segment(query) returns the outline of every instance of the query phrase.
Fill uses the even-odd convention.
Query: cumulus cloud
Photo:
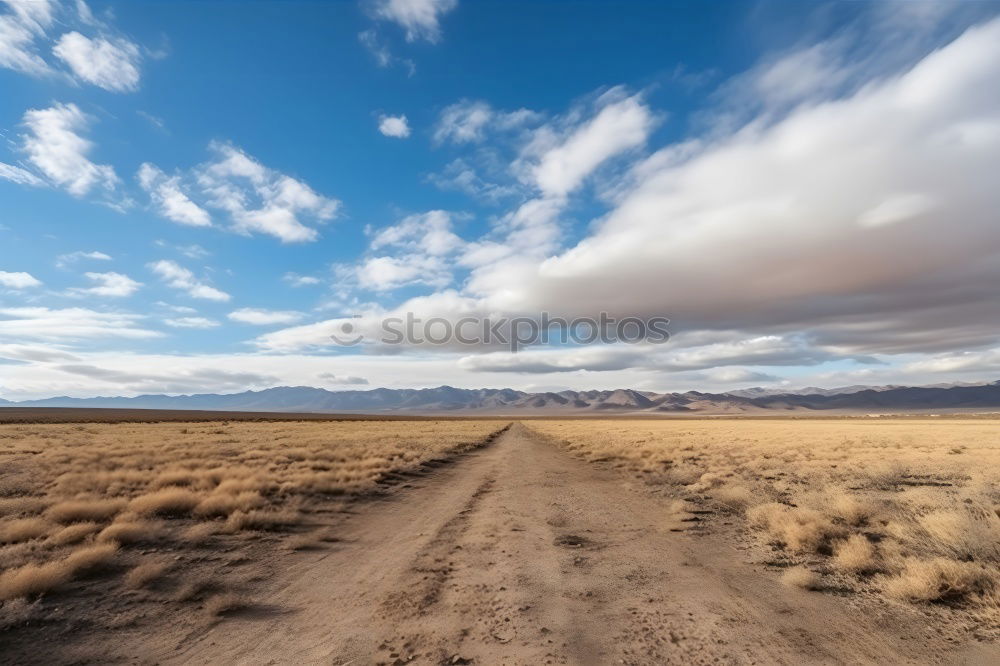
[[[148,193],[158,212],[169,220],[182,224],[192,226],[212,226],[211,218],[209,213],[192,201],[182,188],[180,176],[167,176],[164,172],[154,165],[149,163],[143,163],[140,168],[137,175],[138,180],[142,188]]]
[[[407,119],[405,115],[396,116],[380,115],[378,126],[379,130],[384,136],[396,138],[408,138],[411,132]]]
[[[148,265],[151,271],[170,287],[186,292],[192,298],[216,301],[229,301],[231,297],[227,293],[206,284],[194,276],[193,272],[171,260],[159,260]]]
[[[397,24],[405,30],[406,40],[411,42],[419,40],[423,40],[434,43],[440,40],[441,33],[440,26],[440,16],[454,9],[458,4],[457,0],[374,0],[372,7],[373,14],[376,18],[393,22]]]
[[[57,104],[49,108],[28,110],[24,116],[24,124],[29,133],[22,136],[22,149],[28,160],[46,179],[75,196],[84,196],[95,187],[110,192],[116,188],[119,181],[112,166],[93,163],[88,157],[94,144],[82,135],[90,126],[92,120],[74,104]]]
[[[255,308],[242,308],[232,311],[227,315],[230,320],[248,324],[259,325],[290,324],[300,321],[303,317],[303,313],[295,311],[286,311],[270,310]]]
[[[576,189],[589,174],[609,159],[623,152],[643,145],[658,120],[639,95],[624,96],[624,90],[616,88],[602,95],[597,101],[598,111],[594,116],[581,123],[572,125],[560,136],[559,128],[548,125],[535,131],[533,139],[524,150],[519,163],[524,177],[548,197],[563,197]]]
[[[12,289],[22,289],[41,286],[42,282],[37,279],[29,273],[25,272],[14,272],[0,271],[0,285]]]
[[[272,235],[287,243],[313,241],[319,237],[316,229],[303,223],[303,219],[324,222],[334,217],[340,205],[339,201],[318,194],[307,184],[264,165],[238,148],[229,144],[214,142],[209,147],[215,155],[215,160],[197,167],[194,175],[207,199],[209,205],[229,213],[234,231],[248,235],[255,232]]]
[[[398,224],[381,229],[374,233],[370,246],[373,251],[389,247],[396,247],[435,256],[446,255],[460,248],[464,242],[453,232],[452,216],[448,211],[434,210],[426,213],[407,216]]]
[[[455,143],[465,143],[481,141],[485,135],[485,129],[494,117],[494,111],[488,103],[481,101],[462,100],[443,109],[435,129],[434,136],[435,141],[442,143],[449,141]]]
[[[426,213],[407,216],[397,224],[374,231],[370,245],[371,256],[352,267],[340,267],[341,276],[356,281],[362,288],[378,291],[387,291],[411,284],[420,284],[441,287],[451,282],[452,278],[448,257],[462,248],[465,242],[452,231],[452,214],[441,210],[434,210]]]
[[[111,26],[95,19],[86,3],[79,0],[74,5],[48,0],[4,0],[9,10],[0,15],[0,66],[35,77],[50,76],[62,71],[58,66],[60,61],[66,67],[68,76],[113,92],[131,92],[138,89],[142,56],[139,46],[124,37],[115,35]],[[45,50],[50,50],[56,60],[49,62],[46,58]],[[95,36],[86,36],[86,32],[100,32]],[[67,27],[75,28],[60,34]]]
[[[632,169],[633,182],[616,193],[613,209],[598,221],[592,234],[567,250],[532,263],[522,262],[474,272],[468,289],[497,311],[540,310],[554,303],[568,311],[668,316],[688,330],[808,331],[824,346],[839,346],[846,353],[924,351],[959,344],[987,344],[1000,321],[986,284],[996,284],[1000,242],[992,214],[1000,205],[990,177],[1000,166],[1000,89],[990,83],[1000,77],[1000,19],[972,29],[900,74],[875,81],[843,97],[802,105],[773,123],[752,123],[732,133],[665,147]],[[564,157],[575,151],[565,148],[558,159],[538,156],[524,172],[551,193],[565,192],[580,180],[580,172]]]
[[[90,280],[95,283],[94,286],[83,288],[70,288],[70,293],[76,295],[90,295],[106,297],[127,297],[134,293],[143,285],[126,275],[115,272],[87,272],[83,274]]]
[[[447,285],[451,280],[451,274],[445,262],[435,256],[415,254],[409,254],[400,256],[382,256],[372,257],[361,262],[354,270],[358,284],[363,288],[382,292],[413,284],[421,284],[439,287]]]
[[[68,65],[72,72],[81,80],[113,92],[130,92],[138,89],[140,76],[139,66],[141,59],[140,51],[137,45],[124,39],[89,38],[75,31],[62,35],[53,49],[53,53]]]

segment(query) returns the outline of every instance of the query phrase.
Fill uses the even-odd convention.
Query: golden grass
[[[126,586],[130,588],[137,589],[148,586],[155,581],[161,578],[171,567],[170,563],[161,559],[150,559],[143,562],[131,569],[125,576],[124,581]]]
[[[102,530],[97,536],[97,542],[111,542],[126,545],[155,542],[162,537],[164,532],[157,523],[145,520],[127,520],[113,523]]]
[[[875,546],[864,536],[860,534],[853,534],[845,540],[839,543],[836,547],[834,558],[834,563],[837,568],[850,573],[870,573],[878,570],[877,552]]]
[[[30,563],[23,566],[5,571],[0,576],[0,600],[31,596],[51,591],[64,584],[76,576],[94,571],[106,566],[112,561],[118,549],[116,544],[84,546],[72,552],[63,559],[39,564]]]
[[[689,502],[701,503],[717,511],[746,516],[738,533],[750,538],[766,553],[762,558],[796,565],[804,556],[834,579],[837,587],[917,603],[943,600],[969,605],[995,625],[1000,619],[1000,424],[995,419],[857,419],[720,420],[617,420],[531,421],[529,426],[580,457],[616,467]],[[793,567],[782,578],[796,587],[817,573]]]
[[[76,523],[63,527],[48,538],[48,542],[55,546],[64,546],[74,544],[84,540],[95,534],[101,530],[101,524],[94,522],[85,522],[83,523]]]
[[[781,576],[782,583],[791,587],[799,588],[809,590],[816,590],[820,589],[821,576],[803,566],[796,566],[787,569]]]
[[[0,522],[0,543],[17,543],[39,538],[45,536],[53,530],[53,523],[40,518],[22,518]]]
[[[206,613],[214,618],[225,613],[246,608],[251,604],[241,595],[231,592],[225,592],[213,595],[206,600],[204,606]]]
[[[85,521],[100,521],[109,519],[121,511],[125,504],[121,499],[97,499],[95,500],[70,500],[57,503],[49,507],[45,515],[55,522],[66,523]]]
[[[242,605],[241,598],[225,591],[229,586],[212,582],[220,571],[205,573],[215,566],[202,550],[227,538],[226,549],[256,544],[262,540],[240,536],[249,531],[268,531],[264,538],[285,558],[291,551],[313,547],[328,537],[321,529],[303,533],[298,528],[312,509],[340,507],[339,497],[360,497],[375,490],[386,476],[415,471],[425,462],[477,447],[506,423],[485,421],[371,421],[341,422],[313,421],[197,423],[20,424],[0,425],[0,469],[12,472],[0,484],[0,610],[0,623],[9,626],[24,620],[26,601],[91,585],[99,601],[123,588],[138,589],[155,584],[170,566],[195,579],[179,581],[176,599],[200,598],[204,593],[221,592],[205,602],[209,614],[217,615]],[[99,575],[122,577],[122,586],[86,578]],[[139,555],[141,549],[158,551],[158,556]]]

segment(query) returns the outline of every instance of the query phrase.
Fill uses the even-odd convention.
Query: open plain
[[[618,420],[600,421],[424,421],[21,424],[0,426],[0,599],[0,648],[11,663],[644,664],[681,663],[995,663],[1000,659],[998,585],[1000,422],[988,419]]]

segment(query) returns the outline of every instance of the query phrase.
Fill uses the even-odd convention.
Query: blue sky
[[[471,2],[467,0],[363,0],[359,2],[0,2],[0,397],[244,390],[288,383],[340,388],[454,385],[537,389],[630,387],[651,390],[723,390],[743,387],[985,381],[1000,376],[994,285],[1000,274],[997,192],[990,182],[1000,158],[1000,26],[996,2]],[[538,346],[515,354],[487,347],[331,346],[328,333],[354,314],[364,327],[403,311],[429,316],[535,316],[544,310],[565,316],[669,316],[673,338],[667,345]]]

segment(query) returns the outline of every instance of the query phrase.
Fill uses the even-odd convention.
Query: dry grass
[[[944,601],[968,606],[995,627],[1000,620],[1000,443],[996,419],[846,419],[534,421],[529,425],[580,457],[616,467],[682,500],[703,504],[703,508],[747,517],[736,537],[751,540],[763,560],[795,565],[804,557],[817,564],[837,588],[917,603]],[[792,568],[784,576],[806,580],[814,572]]]
[[[171,567],[170,563],[161,559],[151,559],[143,562],[131,569],[125,576],[124,582],[128,588],[137,589],[148,586],[155,581],[161,578]]]
[[[17,543],[43,537],[50,533],[54,527],[51,522],[40,518],[22,518],[0,522],[0,543]]]
[[[876,547],[864,536],[859,534],[854,534],[837,545],[834,557],[834,563],[838,569],[851,573],[871,573],[879,569]]]
[[[8,570],[0,574],[0,600],[5,600],[36,595],[51,591],[66,583],[76,576],[98,570],[111,563],[118,549],[117,544],[86,546],[72,552],[63,559],[39,564],[30,563],[18,568]]]
[[[177,488],[168,488],[137,497],[129,503],[129,510],[141,515],[154,515],[166,517],[178,517],[188,515],[201,501],[201,496],[189,490]]]
[[[121,511],[125,503],[119,499],[97,499],[95,500],[72,500],[60,502],[51,506],[46,512],[46,516],[52,520],[62,523],[68,523],[84,521],[100,521],[109,519]]]
[[[216,617],[228,612],[247,608],[250,604],[244,596],[231,592],[224,592],[209,597],[204,604],[204,608],[207,614],[212,617]]]
[[[241,598],[228,592],[232,573],[206,549],[241,550],[225,561],[240,561],[268,548],[279,557],[292,557],[290,551],[313,547],[329,537],[321,530],[302,533],[298,528],[312,512],[336,510],[344,500],[369,494],[389,475],[417,471],[423,463],[476,447],[506,423],[485,421],[322,421],[64,424],[0,424],[0,556],[0,626],[17,626],[36,614],[47,616],[56,604],[65,613],[76,590],[91,590],[76,610],[90,614],[96,602],[115,615],[115,593],[155,585],[170,565],[185,574],[175,595],[179,601],[219,593],[204,603],[213,616],[241,606]],[[144,612],[155,614],[161,610],[150,600]],[[108,577],[116,577],[122,585],[109,585]],[[133,593],[131,600],[147,598]]]
[[[820,583],[821,579],[819,575],[803,566],[796,566],[788,569],[783,573],[781,579],[782,583],[791,587],[812,590],[816,590],[820,589]]]
[[[908,559],[901,573],[885,581],[885,590],[890,596],[907,601],[922,602],[962,599],[974,595],[981,595],[992,590],[994,582],[990,573],[981,566],[975,564],[940,557],[929,560]]]
[[[64,546],[74,544],[84,540],[95,534],[101,530],[101,524],[94,522],[86,522],[84,523],[77,523],[63,527],[49,537],[48,542],[55,546]]]
[[[162,538],[164,533],[158,524],[150,521],[140,520],[128,520],[113,523],[102,530],[97,537],[98,542],[110,542],[128,545],[143,543],[152,543]]]

